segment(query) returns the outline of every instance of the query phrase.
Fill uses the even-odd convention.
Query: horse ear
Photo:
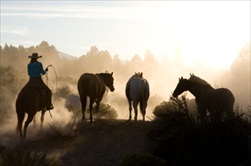
[[[183,80],[183,77],[181,77],[181,80]]]
[[[111,72],[111,75],[113,75],[113,72]]]
[[[143,77],[143,72],[140,73],[141,77]]]

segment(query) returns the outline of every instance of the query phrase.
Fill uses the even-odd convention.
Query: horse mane
[[[190,73],[190,78],[187,80],[199,83],[205,85],[207,85],[212,86],[210,84],[203,79],[199,78],[201,77],[196,76],[192,73],[191,75]]]
[[[101,76],[102,78],[106,78],[110,77],[113,73],[114,72],[110,73],[96,73],[97,76]]]
[[[96,75],[103,75],[105,76],[111,73],[96,73]]]

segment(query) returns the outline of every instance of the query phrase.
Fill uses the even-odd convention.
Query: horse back
[[[148,100],[149,96],[149,85],[146,79],[132,76],[128,81],[126,85],[126,97],[130,100],[139,100],[144,99]]]
[[[25,86],[20,92],[16,100],[16,112],[23,111],[24,111],[27,113],[34,112],[34,110],[38,111],[42,110],[45,106],[45,96],[42,95],[40,91],[40,90],[35,87],[31,87]]]
[[[140,97],[138,92],[139,90],[140,82],[140,78],[138,78],[134,76],[132,76],[128,81],[126,85],[126,95],[129,100],[135,100],[139,98]]]
[[[221,106],[227,105],[230,109],[231,108],[234,106],[235,99],[233,94],[229,89],[225,88],[220,88],[213,90],[209,95],[209,102],[216,107]]]
[[[89,73],[85,73],[83,74],[82,74],[78,81],[78,85],[77,85],[80,96],[84,96],[95,97],[103,95],[105,91],[105,84],[102,78],[101,79],[98,75]]]

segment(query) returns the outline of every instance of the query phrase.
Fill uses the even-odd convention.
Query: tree
[[[151,76],[152,72],[154,72],[158,71],[159,64],[158,61],[150,50],[147,50],[145,55],[144,62],[144,71],[148,72]]]
[[[35,51],[32,52],[37,52],[41,55],[43,55],[44,62],[45,61],[49,61],[49,62],[53,61],[57,61],[59,59],[58,52],[54,46],[52,44],[51,46],[47,43],[49,42],[43,41],[39,44],[39,45],[35,47]]]

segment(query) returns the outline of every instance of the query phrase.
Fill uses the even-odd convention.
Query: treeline
[[[136,55],[129,61],[122,61],[119,57],[119,55],[115,55],[112,57],[108,51],[99,50],[96,46],[92,46],[88,52],[84,55],[77,59],[71,59],[63,58],[59,56],[59,52],[53,45],[49,45],[49,43],[43,40],[39,45],[26,48],[21,45],[17,47],[10,45],[5,44],[4,48],[1,45],[1,67],[13,67],[20,71],[26,71],[26,67],[29,62],[28,56],[34,52],[38,52],[39,54],[43,56],[41,60],[45,66],[46,65],[53,64],[59,73],[63,75],[67,75],[78,76],[84,72],[104,72],[107,70],[120,72],[118,76],[121,75],[125,75],[126,72],[131,74],[140,69],[147,68],[157,69],[156,68],[159,64],[153,55],[149,52],[145,55],[145,59],[141,61],[140,56]],[[151,63],[151,66],[143,65],[147,63]]]
[[[89,51],[78,58],[72,59],[63,58],[59,56],[59,51],[52,45],[45,41],[42,41],[38,46],[32,46],[27,48],[21,45],[17,47],[10,45],[1,46],[1,77],[3,75],[8,76],[7,72],[8,72],[7,68],[16,70],[26,82],[28,78],[27,73],[27,65],[30,60],[28,56],[35,52],[37,52],[43,56],[41,60],[45,67],[51,64],[55,67],[58,77],[62,80],[75,80],[74,83],[80,76],[80,75],[86,72],[96,73],[105,72],[114,72],[115,84],[116,90],[124,94],[124,87],[126,82],[133,73],[139,71],[143,72],[145,78],[149,80],[151,91],[151,95],[157,95],[162,96],[166,101],[174,89],[180,76],[189,77],[189,73],[193,73],[206,80],[215,87],[226,87],[233,91],[236,97],[237,103],[244,106],[250,104],[250,43],[247,43],[240,51],[236,59],[232,64],[229,70],[216,71],[205,68],[199,64],[195,66],[189,67],[185,66],[181,56],[176,54],[172,60],[167,57],[159,61],[150,50],[146,51],[143,59],[138,55],[134,55],[133,58],[126,60],[121,60],[119,55],[112,55],[106,50],[99,50],[97,46],[92,46]],[[5,85],[4,83],[6,80],[2,78],[1,81],[1,86]],[[62,79],[67,77],[69,79]]]

